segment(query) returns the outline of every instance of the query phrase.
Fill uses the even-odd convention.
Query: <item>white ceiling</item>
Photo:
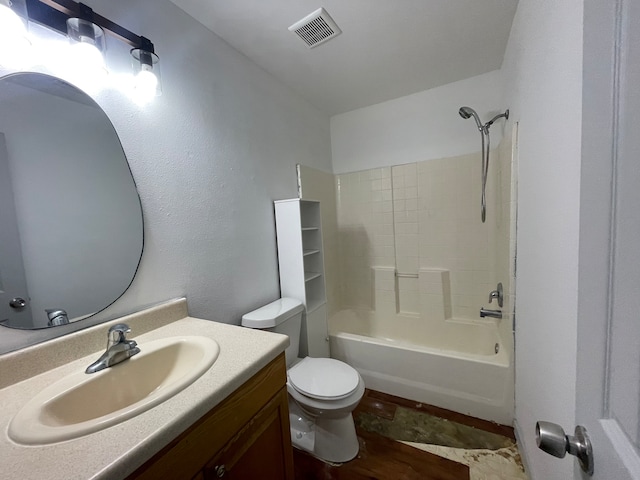
[[[333,115],[439,86],[500,68],[518,0],[324,0],[320,3],[316,0],[170,0],[175,4],[273,75],[298,92],[318,108]],[[321,6],[325,8],[342,30],[343,34],[311,50],[287,28]]]

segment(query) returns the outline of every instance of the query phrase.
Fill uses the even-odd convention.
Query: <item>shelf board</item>
[[[322,276],[322,274],[317,272],[305,272],[304,277],[305,275],[305,282],[307,282],[314,279]]]
[[[309,250],[304,250],[303,252],[303,256],[306,256],[316,254],[320,252],[320,250],[316,249],[311,249]]]

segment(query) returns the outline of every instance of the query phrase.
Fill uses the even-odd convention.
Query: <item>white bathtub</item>
[[[331,356],[350,364],[360,372],[368,388],[506,425],[511,425],[513,420],[514,394],[513,362],[496,325],[491,322],[484,323],[461,320],[448,320],[440,322],[429,322],[417,316],[397,315],[390,319],[377,318],[373,312],[344,310],[331,317],[329,324]]]

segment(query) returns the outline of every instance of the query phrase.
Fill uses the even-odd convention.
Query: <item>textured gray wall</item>
[[[280,296],[272,200],[296,197],[296,162],[331,172],[331,150],[328,118],[211,32],[166,0],[96,0],[86,2],[99,13],[152,40],[161,59],[163,95],[146,107],[138,107],[119,91],[103,91],[94,95],[113,123],[120,137],[140,193],[145,219],[145,249],[139,271],[129,291],[97,318],[109,318],[175,297],[187,296],[191,315],[227,323],[239,323],[242,314]],[[26,333],[2,330],[0,352],[48,338],[52,331]],[[126,71],[129,64],[127,47],[110,40],[108,59]]]

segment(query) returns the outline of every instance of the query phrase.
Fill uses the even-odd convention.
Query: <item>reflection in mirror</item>
[[[108,117],[90,97],[75,87],[54,77],[35,73],[17,73],[0,78],[0,324],[18,328],[43,328],[86,318],[104,309],[122,295],[132,281],[140,261],[143,244],[143,226],[141,205],[129,167],[118,137]]]

